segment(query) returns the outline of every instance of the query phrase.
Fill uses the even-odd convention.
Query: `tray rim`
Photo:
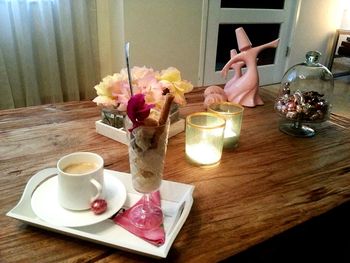
[[[188,217],[193,203],[193,195],[194,185],[162,180],[171,184],[180,184],[186,187],[187,191],[180,202],[184,204],[183,210],[177,216],[175,225],[167,232],[166,241],[162,246],[158,247],[152,246],[151,251],[147,247],[142,250],[142,243],[146,241],[140,240],[140,244],[133,245],[133,247],[127,246],[118,240],[118,238],[113,242],[107,238],[107,234],[98,235],[84,232],[82,227],[73,228],[53,225],[46,222],[37,217],[33,218],[23,213],[21,213],[17,210],[22,206],[24,206],[35,214],[32,209],[28,197],[30,198],[35,189],[44,181],[57,174],[56,168],[46,168],[33,175],[28,181],[19,201],[6,215],[9,217],[17,219],[31,225],[47,230],[96,243],[126,251],[152,257],[161,258],[166,258],[169,251],[174,241]],[[115,176],[125,176],[131,174],[112,170],[105,169],[105,171]],[[107,228],[109,223],[116,227],[121,228],[120,226],[114,224],[109,218],[95,225],[106,224]],[[128,195],[129,191],[127,186],[125,186]],[[124,230],[131,235],[132,234]],[[89,228],[90,226],[84,227]]]

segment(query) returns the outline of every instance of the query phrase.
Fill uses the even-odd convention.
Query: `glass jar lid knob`
[[[309,65],[313,65],[318,64],[319,57],[323,56],[322,55],[319,51],[310,51],[306,53],[306,64]]]

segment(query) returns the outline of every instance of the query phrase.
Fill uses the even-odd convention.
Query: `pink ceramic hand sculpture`
[[[249,107],[253,107],[264,104],[258,92],[259,84],[259,77],[257,67],[257,55],[263,50],[267,48],[277,48],[279,41],[279,39],[273,41],[266,44],[255,47],[252,47],[251,43],[243,28],[236,28],[236,34],[239,50],[242,52],[234,55],[235,51],[231,51],[231,59],[224,67],[221,72],[222,76],[226,77],[229,69],[234,67],[235,73],[234,79],[227,82],[224,89],[229,101]],[[247,70],[242,76],[241,69],[244,64],[247,66]]]
[[[230,88],[233,84],[235,82],[242,76],[242,72],[241,68],[246,64],[242,61],[239,61],[239,62],[231,64],[229,68],[233,69],[234,70],[234,74],[232,78],[226,84],[224,88],[226,94],[228,95]],[[236,49],[232,49],[230,53],[230,57],[231,59],[237,55],[237,53]]]

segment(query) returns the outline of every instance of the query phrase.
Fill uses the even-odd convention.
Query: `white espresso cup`
[[[103,191],[104,175],[103,177],[104,162],[102,157],[94,153],[88,152],[76,152],[62,157],[57,163],[58,175],[58,198],[60,205],[64,208],[72,210],[85,210],[90,208],[91,202],[102,197]]]

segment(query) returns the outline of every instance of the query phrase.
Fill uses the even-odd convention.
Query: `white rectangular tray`
[[[96,130],[96,132],[102,135],[119,142],[127,145],[128,143],[126,133],[123,128],[119,129],[106,124],[100,120],[95,122]],[[185,131],[185,120],[183,119],[179,119],[179,120],[175,122],[170,125],[169,134],[169,138],[170,138],[181,132]]]
[[[36,188],[44,181],[56,174],[56,168],[48,168],[39,172],[31,177],[26,186],[22,196],[19,202],[12,210],[7,213],[7,216],[18,219],[32,225],[45,229],[56,232],[112,247],[148,256],[165,258],[167,255],[176,237],[187,218],[191,209],[193,202],[192,194],[195,186],[163,180],[160,188],[162,209],[164,214],[164,225],[166,236],[165,242],[162,246],[157,247],[132,234],[123,228],[115,224],[111,219],[89,226],[69,228],[70,227],[62,227],[50,224],[38,218],[31,208],[31,197]],[[132,189],[131,174],[109,170],[105,170],[105,172],[117,177],[124,183],[127,193],[127,198],[123,208],[128,208],[138,201],[142,196]]]

